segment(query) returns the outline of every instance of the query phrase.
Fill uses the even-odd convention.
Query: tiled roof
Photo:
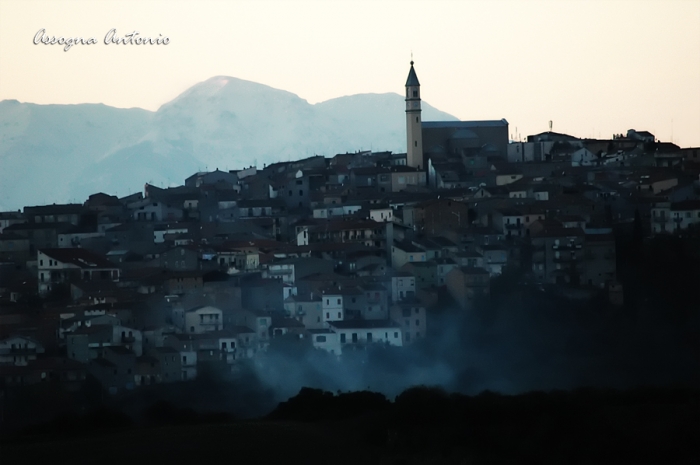
[[[670,209],[673,211],[683,211],[696,210],[700,210],[700,200],[686,200],[678,202],[672,203]]]
[[[396,329],[400,327],[394,322],[390,320],[361,320],[352,320],[332,321],[328,322],[329,326],[339,329],[366,329],[389,328]]]
[[[96,269],[105,268],[116,269],[118,266],[100,255],[83,248],[50,248],[38,250],[49,257],[65,264],[71,264],[83,269]]]
[[[471,267],[467,266],[465,267],[460,267],[459,269],[462,273],[466,274],[475,275],[488,275],[489,273],[486,269],[478,267]]]
[[[234,334],[238,334],[255,333],[255,330],[252,329],[246,326],[238,325],[239,326],[234,326],[230,328],[230,331]]]
[[[457,129],[462,128],[489,127],[501,127],[509,125],[506,119],[499,120],[466,121],[436,121],[422,122],[422,129],[453,128]]]

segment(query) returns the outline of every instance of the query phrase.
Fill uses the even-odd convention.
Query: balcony
[[[199,324],[205,326],[217,326],[221,324],[221,323],[218,319],[216,320],[210,320],[200,321]]]

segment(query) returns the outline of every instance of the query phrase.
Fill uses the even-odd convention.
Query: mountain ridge
[[[41,105],[10,100],[0,101],[0,201],[0,211],[47,203],[82,202],[92,193],[105,192],[121,196],[140,190],[146,181],[162,186],[183,184],[185,178],[202,167],[233,169],[238,167],[296,159],[318,154],[327,156],[358,150],[378,150],[405,151],[405,121],[403,96],[395,93],[347,95],[312,104],[292,92],[229,76],[215,76],[190,87],[154,111],[137,108],[122,109],[99,103]],[[457,120],[452,115],[442,112],[423,102],[424,120]]]

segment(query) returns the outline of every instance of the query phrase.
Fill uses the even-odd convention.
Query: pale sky
[[[672,141],[684,147],[700,145],[700,0],[575,0],[356,1],[230,0],[60,1],[0,0],[0,98],[44,104],[102,103],[121,108],[136,107],[154,110],[196,83],[218,75],[233,76],[293,92],[311,103],[358,93],[403,93],[412,52],[424,101],[463,120],[507,118],[513,137],[547,131],[550,119],[554,130],[578,136],[607,138],[631,128],[650,131],[663,141]],[[144,37],[169,37],[169,45],[104,45],[105,34],[114,27],[119,37],[136,30]],[[66,52],[60,45],[33,45],[35,34],[43,28],[48,36],[96,38],[96,45],[76,45]]]

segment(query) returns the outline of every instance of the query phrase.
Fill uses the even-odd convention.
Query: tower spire
[[[411,57],[410,68],[406,84],[406,120],[407,142],[407,165],[421,170],[423,166],[422,132],[420,86],[414,67],[413,55],[411,51]]]

